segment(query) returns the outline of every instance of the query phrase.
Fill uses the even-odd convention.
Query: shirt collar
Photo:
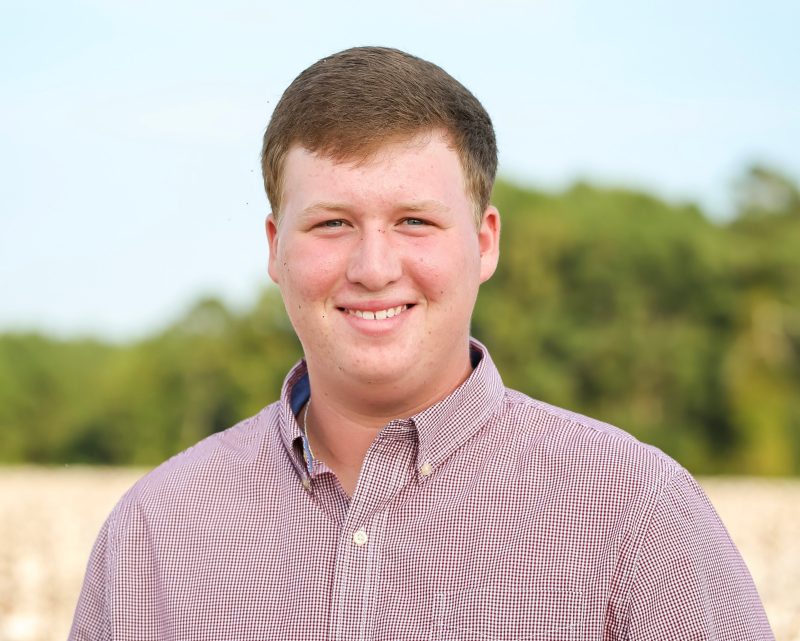
[[[418,441],[417,470],[428,468],[427,474],[436,469],[479,431],[499,408],[505,394],[505,388],[501,378],[485,346],[471,338],[470,347],[473,364],[479,359],[469,377],[449,395],[430,407],[411,417],[417,433]]]
[[[310,481],[310,473],[303,455],[304,447],[304,435],[296,417],[302,407],[308,399],[310,394],[310,388],[307,368],[305,360],[301,360],[290,370],[284,381],[281,394],[279,420],[279,431],[282,442],[294,466],[304,485]]]
[[[416,432],[418,443],[417,470],[425,470],[428,475],[479,431],[501,403],[505,392],[502,380],[486,348],[478,341],[471,339],[470,348],[473,370],[469,377],[448,396],[426,409],[406,419],[393,420],[385,429],[411,428]],[[310,395],[309,379],[305,360],[300,360],[287,375],[282,388],[279,429],[281,438],[298,474],[305,483],[311,473],[303,456],[304,436],[296,417]]]

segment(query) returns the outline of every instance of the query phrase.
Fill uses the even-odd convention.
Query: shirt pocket
[[[431,641],[508,641],[515,640],[544,641],[577,641],[582,638],[584,615],[584,596],[580,591],[549,589],[510,589],[484,587],[436,594],[435,625]]]

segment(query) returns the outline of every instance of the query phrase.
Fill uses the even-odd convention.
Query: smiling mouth
[[[386,309],[373,311],[344,308],[340,308],[349,315],[366,320],[382,320],[396,316],[402,313],[408,309],[410,305],[402,305]]]

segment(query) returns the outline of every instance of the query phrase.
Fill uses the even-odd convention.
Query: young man
[[[691,476],[670,458],[613,427],[539,402],[504,387],[486,349],[469,338],[470,318],[480,284],[491,276],[498,261],[499,214],[488,202],[496,170],[496,142],[488,114],[466,89],[437,66],[393,49],[358,47],[319,61],[296,78],[277,105],[264,138],[263,171],[272,213],[267,220],[270,276],[278,285],[306,358],[287,375],[281,399],[251,419],[204,441],[153,471],[128,492],[106,522],[93,552],[70,638],[75,639],[573,639],[769,639],[773,638],[749,574],[720,521]]]

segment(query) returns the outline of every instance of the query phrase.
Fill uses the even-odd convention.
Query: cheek
[[[282,274],[281,290],[285,298],[308,300],[324,298],[331,292],[340,272],[336,258],[328,252],[322,251],[318,248],[304,247],[297,247],[285,252],[280,257],[281,262],[280,267]]]
[[[464,288],[476,287],[480,274],[480,258],[477,241],[469,238],[442,246],[428,248],[424,251],[418,253],[413,261],[415,280],[423,286],[430,295],[439,298],[463,294]]]
[[[461,257],[452,256],[449,260],[434,260],[429,257],[421,258],[415,260],[414,281],[429,301],[443,303],[449,308],[458,307],[470,297],[469,292],[473,287],[472,283],[477,281],[476,269],[472,262]]]

